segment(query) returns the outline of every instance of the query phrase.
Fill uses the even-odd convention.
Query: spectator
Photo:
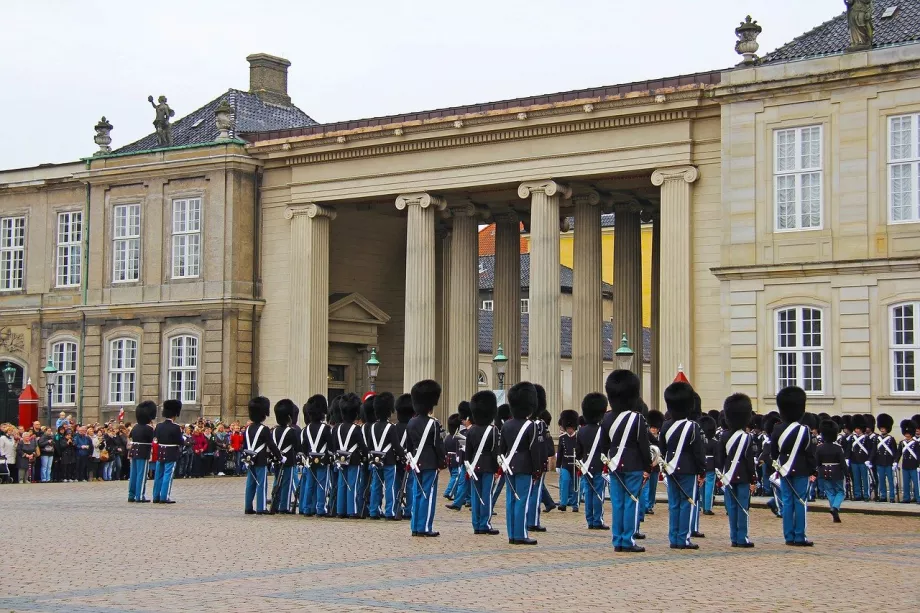
[[[187,424],[184,431],[183,438],[184,442],[180,458],[180,475],[184,478],[191,478],[192,474],[192,469],[194,461],[194,443],[191,426]]]
[[[55,425],[56,429],[58,429],[63,425],[69,425],[69,421],[65,412],[60,412]]]
[[[60,474],[63,482],[70,483],[77,480],[78,452],[74,436],[70,428],[66,428],[64,433],[58,441],[58,453],[60,458],[61,470]],[[83,465],[85,471],[85,461]]]
[[[4,427],[0,431],[0,463],[5,463],[9,471],[10,480],[15,482],[18,477],[14,474],[16,471],[16,458],[17,448],[12,433],[10,432],[13,427],[4,423]]]
[[[130,472],[130,463],[127,457],[127,447],[129,430],[124,426],[119,426],[116,431],[118,448],[120,451],[116,463],[116,475],[118,480],[127,480]]]
[[[90,481],[97,481],[102,479],[102,464],[101,460],[104,443],[101,435],[101,429],[98,435],[95,427],[87,428],[87,435],[91,440],[92,450],[92,454],[89,458],[89,470],[88,472]]]
[[[62,482],[65,480],[62,459],[62,451],[65,441],[65,437],[68,432],[66,422],[57,428],[57,432],[54,436],[55,455],[52,467],[52,479],[56,482]]]
[[[19,483],[28,483],[32,481],[35,463],[39,456],[38,442],[34,436],[32,430],[26,430],[23,434],[17,447],[17,463],[19,474]]]
[[[104,453],[106,457],[103,463],[103,480],[110,481],[117,478],[117,474],[115,471],[117,459],[119,458],[120,448],[117,432],[113,424],[110,423],[106,429],[103,436],[103,441]]]
[[[232,455],[234,475],[238,476],[242,474],[241,458],[241,454],[244,438],[240,428],[239,422],[233,422],[231,425],[230,444],[230,448]]]
[[[229,447],[229,435],[223,423],[217,424],[217,430],[214,435],[214,439],[216,448],[214,459],[214,472],[219,476],[224,476],[228,459]]]
[[[195,478],[200,478],[204,473],[204,458],[203,454],[207,451],[208,443],[201,426],[197,426],[192,434],[194,455],[192,473]]]
[[[73,439],[73,443],[76,450],[75,471],[75,479],[80,482],[89,480],[88,470],[90,458],[92,457],[94,449],[93,448],[94,443],[88,433],[87,428],[82,426],[77,429],[77,434]]]
[[[51,482],[52,470],[55,454],[55,437],[49,428],[45,428],[38,442],[40,451],[41,473],[41,482],[46,483]]]

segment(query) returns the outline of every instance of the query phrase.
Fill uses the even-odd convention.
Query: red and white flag
[[[119,412],[118,415],[118,420],[121,421],[124,419],[125,411],[124,407],[122,407]]]

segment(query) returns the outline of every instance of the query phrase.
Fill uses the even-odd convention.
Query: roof
[[[172,123],[174,146],[184,146],[214,142],[218,136],[219,132],[216,126],[214,112],[225,98],[232,108],[230,136],[237,137],[240,133],[265,131],[317,125],[315,121],[294,105],[286,106],[263,101],[258,95],[235,89],[230,89],[222,95],[178,120]],[[155,131],[141,139],[117,149],[112,153],[131,153],[160,148]]]
[[[495,254],[495,224],[493,223],[482,227],[478,234],[478,248],[480,256]],[[520,253],[525,255],[529,250],[529,240],[526,236],[521,236],[520,241]],[[521,222],[520,227],[522,235],[524,231],[524,226]]]
[[[493,350],[492,342],[493,330],[493,311],[479,310],[479,333],[478,342],[480,354],[491,354]],[[561,358],[572,358],[572,318],[564,315],[561,319]],[[614,354],[614,348],[612,336],[613,327],[611,322],[607,321],[602,324],[603,357],[604,361],[612,361]],[[521,355],[529,355],[529,314],[521,314]],[[651,354],[651,337],[649,328],[643,328],[643,362],[649,362]]]
[[[479,256],[479,290],[490,290],[494,288],[495,255]],[[525,253],[520,255],[520,263],[521,288],[529,288],[530,274],[530,262],[531,254]],[[560,269],[560,286],[563,291],[571,292],[574,280],[573,269],[561,264]],[[602,293],[606,295],[612,295],[613,288],[611,284],[602,281]]]
[[[846,52],[850,44],[850,39],[846,13],[845,12],[818,26],[763,57],[760,64],[770,64],[837,54]],[[907,43],[920,40],[920,0],[874,0],[873,5],[873,21],[874,27],[873,48],[877,48]],[[886,18],[882,17],[888,7],[898,7],[893,16]]]

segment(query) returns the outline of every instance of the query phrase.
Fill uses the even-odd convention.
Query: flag
[[[121,421],[124,419],[125,411],[124,407],[122,407],[119,412],[118,415],[118,420]]]

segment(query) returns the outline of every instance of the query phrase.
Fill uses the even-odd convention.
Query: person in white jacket
[[[7,469],[0,469],[0,474],[7,475],[12,479],[13,471],[13,467],[16,461],[16,445],[11,435],[8,434],[8,430],[3,430],[0,434],[0,464],[5,464]]]

